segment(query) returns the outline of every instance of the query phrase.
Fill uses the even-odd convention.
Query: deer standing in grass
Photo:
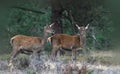
[[[51,28],[53,24],[50,25],[48,25],[44,26],[44,34],[42,38],[40,37],[36,37],[21,35],[17,35],[13,36],[10,40],[10,43],[13,49],[12,54],[11,52],[11,57],[9,62],[9,66],[14,65],[12,63],[14,58],[20,53],[29,54],[31,54],[32,52],[33,56],[36,56],[36,53],[38,57],[40,55],[38,55],[40,51],[44,48],[44,45],[47,39],[48,33],[53,33],[54,32],[52,28]]]
[[[78,28],[80,35],[74,35],[60,34],[56,34],[48,38],[48,40],[51,44],[52,46],[51,58],[54,60],[58,50],[64,50],[65,49],[73,51],[72,52],[72,60],[76,60],[76,53],[77,49],[81,49],[82,47],[82,50],[85,46],[86,42],[86,31],[88,28],[89,24],[85,27],[83,26],[79,27],[76,23],[76,27]]]

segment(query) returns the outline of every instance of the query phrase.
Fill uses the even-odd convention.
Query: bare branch
[[[41,11],[39,11],[32,9],[21,7],[15,6],[11,6],[13,7],[9,7],[11,8],[22,9],[20,10],[30,11],[36,13],[45,14],[45,12]]]

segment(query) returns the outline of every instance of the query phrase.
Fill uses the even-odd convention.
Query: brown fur
[[[27,36],[23,35],[15,35],[17,36],[12,37],[10,41],[11,43],[12,48],[13,46],[14,51],[22,51],[24,48],[27,52],[28,49],[28,51],[32,51],[37,50],[38,52],[41,48],[42,38],[38,37]],[[16,48],[16,49],[15,50],[15,48]]]
[[[65,34],[57,34],[51,37],[52,41],[51,40],[52,44],[53,45],[55,45],[53,47],[65,48],[66,49],[79,48],[80,46],[80,37],[76,35],[75,37],[75,35],[73,36]]]
[[[48,41],[52,44],[53,48],[52,50],[52,54],[51,54],[54,60],[54,58],[58,50],[64,49],[71,50],[72,51],[72,55],[75,56],[74,59],[76,59],[76,58],[75,53],[76,55],[76,50],[82,47],[80,43],[80,37],[76,35],[71,36],[73,35],[61,34],[58,34],[54,35],[48,38]]]
[[[48,35],[48,33],[53,33],[54,32],[51,27],[53,24],[49,25],[46,25],[44,28],[44,35],[41,39],[41,37],[36,37],[21,35],[17,35],[13,36],[10,40],[10,43],[13,49],[12,53],[11,54],[10,63],[12,66],[12,60],[20,53],[31,54],[32,52],[35,56],[37,54],[39,58],[38,52],[39,53],[44,47],[44,45]]]
[[[63,49],[72,50],[72,58],[73,60],[76,59],[76,53],[77,49],[80,49],[85,47],[86,41],[85,43],[86,39],[86,29],[88,28],[89,24],[85,27],[81,26],[83,27],[78,27],[80,26],[76,25],[77,26],[79,31],[80,31],[80,35],[74,35],[60,34],[56,34],[48,38],[48,40],[52,45],[53,49],[52,47],[52,54],[51,52],[52,58],[53,59],[54,59],[57,53],[57,51]]]

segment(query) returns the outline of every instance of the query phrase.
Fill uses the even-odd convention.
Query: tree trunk
[[[63,33],[62,26],[62,22],[61,17],[62,19],[62,14],[63,10],[61,5],[60,2],[61,1],[55,0],[51,0],[52,11],[51,22],[56,24],[53,26],[53,28],[55,31],[55,33]]]

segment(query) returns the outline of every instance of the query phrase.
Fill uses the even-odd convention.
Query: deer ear
[[[89,24],[84,28],[87,29],[88,29],[89,25]]]
[[[76,26],[79,30],[81,28],[76,24]]]
[[[49,26],[51,27],[55,24],[53,23]]]

